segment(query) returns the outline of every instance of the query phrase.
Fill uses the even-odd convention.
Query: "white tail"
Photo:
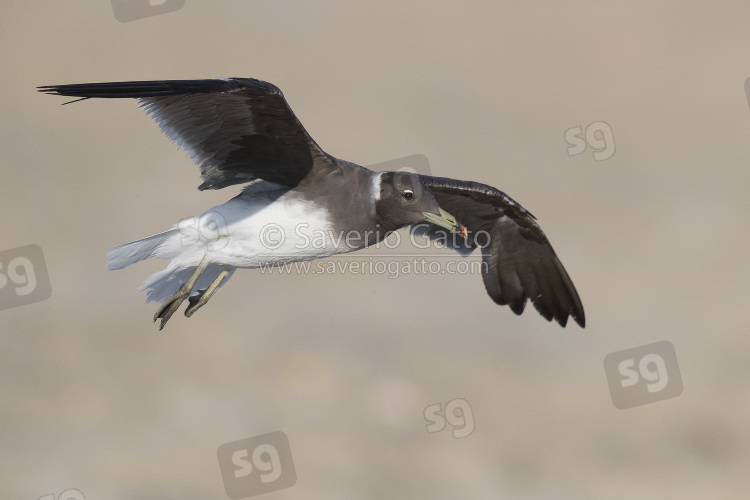
[[[128,243],[114,248],[107,253],[108,258],[107,269],[112,270],[122,269],[137,262],[151,258],[171,259],[178,253],[168,244],[172,238],[178,235],[178,231],[176,227],[167,231],[139,240]]]
[[[107,267],[110,270],[122,269],[136,263],[150,258],[165,259],[173,259],[166,268],[148,277],[138,290],[147,290],[147,302],[156,301],[161,303],[176,293],[182,284],[188,281],[197,268],[197,263],[204,253],[200,247],[182,246],[178,227],[176,226],[170,230],[139,240],[116,247],[109,251]],[[234,269],[228,269],[224,266],[212,264],[205,268],[193,289],[198,290],[207,288],[218,276],[221,271],[225,269],[230,270],[229,275],[224,279],[219,288],[225,284],[233,274]],[[191,255],[192,251],[199,250],[190,258],[184,258],[186,253]]]

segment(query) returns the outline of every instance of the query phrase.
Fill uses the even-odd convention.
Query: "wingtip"
[[[540,314],[550,321],[554,320],[564,329],[568,324],[569,319],[572,318],[581,328],[585,328],[586,321],[585,316],[582,310],[574,310],[572,311],[568,311],[563,314],[551,315],[547,317],[540,312]]]
[[[571,311],[563,316],[555,318],[558,323],[564,328],[567,326],[569,318],[571,318],[583,329],[586,323],[585,316],[582,311]]]
[[[581,316],[575,316],[574,314],[573,318],[579,326],[583,329],[584,329],[586,325],[586,321],[585,318],[582,313]]]

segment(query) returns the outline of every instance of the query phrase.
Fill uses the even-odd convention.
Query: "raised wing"
[[[500,305],[509,305],[513,312],[520,315],[524,310],[527,299],[531,300],[538,312],[550,322],[553,318],[564,328],[570,315],[581,327],[585,327],[585,317],[582,303],[572,282],[545,235],[536,222],[534,216],[504,193],[492,187],[479,183],[427,176],[420,176],[423,183],[433,191],[440,206],[451,214],[469,229],[469,250],[481,246],[483,262],[487,264],[482,275],[486,289],[491,298]],[[437,228],[429,236],[437,237],[441,229]],[[442,241],[453,241],[442,234]]]
[[[248,78],[230,78],[228,79],[140,81],[47,86],[39,87],[41,92],[84,99],[93,98],[137,98],[141,106],[153,117],[167,137],[184,149],[200,169],[203,181],[199,189],[216,189],[260,179],[293,187],[306,177],[314,167],[329,167],[335,165],[335,159],[326,154],[309,135],[292,111],[280,90],[270,83]]]

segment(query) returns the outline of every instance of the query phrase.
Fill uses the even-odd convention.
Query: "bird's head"
[[[467,228],[457,222],[453,216],[441,208],[431,190],[421,182],[419,175],[406,172],[384,172],[377,177],[375,182],[376,198],[375,208],[377,220],[385,230],[395,230],[410,224],[427,221],[467,238]]]

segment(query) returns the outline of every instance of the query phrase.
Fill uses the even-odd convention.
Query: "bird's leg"
[[[199,290],[199,294],[188,298],[190,305],[185,309],[185,316],[190,317],[201,307],[206,304],[229,273],[227,270],[223,270],[209,287],[204,290]]]
[[[187,298],[195,285],[200,275],[208,265],[205,261],[206,257],[204,256],[190,279],[181,286],[178,291],[163,303],[156,311],[153,321],[155,322],[160,318],[162,320],[159,327],[159,331],[163,329],[167,322],[185,299]]]

